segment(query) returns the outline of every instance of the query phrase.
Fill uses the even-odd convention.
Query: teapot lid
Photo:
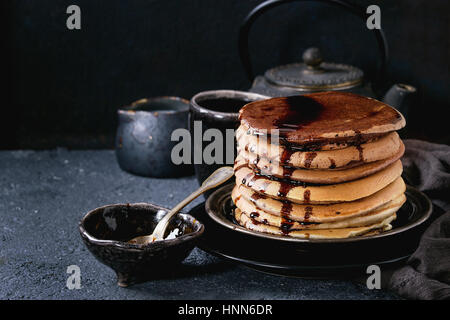
[[[318,48],[309,48],[303,54],[303,59],[304,63],[294,63],[281,66],[270,69],[265,72],[265,78],[271,83],[280,86],[290,87],[299,90],[311,91],[334,90],[351,88],[362,84],[364,74],[360,69],[350,65],[326,62],[322,62],[322,57]]]

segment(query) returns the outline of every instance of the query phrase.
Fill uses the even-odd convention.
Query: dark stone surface
[[[120,170],[116,162],[113,151],[68,151],[64,149],[48,151],[0,151],[0,299],[396,299],[395,295],[382,290],[368,290],[362,283],[340,280],[310,280],[267,275],[233,264],[212,256],[196,248],[172,276],[123,289],[117,286],[114,272],[96,260],[83,245],[77,229],[78,222],[85,212],[105,204],[125,202],[151,202],[170,207],[196,188],[197,183],[194,177],[178,179],[152,179],[133,176]],[[66,270],[69,265],[78,265],[81,270],[81,289],[69,290],[66,286],[67,276]],[[197,199],[190,207],[201,201]]]

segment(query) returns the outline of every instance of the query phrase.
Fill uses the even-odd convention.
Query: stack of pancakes
[[[379,101],[350,93],[330,92],[312,94],[283,98],[276,98],[249,103],[240,110],[240,126],[236,133],[238,153],[235,163],[236,184],[232,193],[232,200],[236,206],[235,219],[244,227],[255,231],[301,238],[321,239],[332,238],[341,238],[378,233],[392,228],[391,223],[396,217],[396,213],[405,201],[405,185],[401,177],[402,167],[400,159],[404,152],[404,146],[396,131],[405,126],[404,117],[396,110]]]

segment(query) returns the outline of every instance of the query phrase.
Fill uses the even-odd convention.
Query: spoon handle
[[[139,236],[128,241],[131,243],[145,244],[150,243],[156,240],[163,240],[164,234],[169,222],[174,215],[178,213],[181,209],[207,190],[214,188],[223,183],[232,177],[234,172],[232,167],[226,166],[218,169],[211,174],[196,191],[191,194],[186,198],[178,204],[171,210],[159,221],[152,234],[144,236]]]

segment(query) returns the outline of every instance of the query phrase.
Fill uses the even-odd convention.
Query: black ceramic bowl
[[[176,268],[175,266],[186,258],[195,246],[197,238],[202,235],[204,228],[203,224],[188,214],[179,214],[171,220],[165,236],[177,228],[179,229],[177,237],[173,239],[158,241],[146,245],[132,244],[126,242],[137,236],[151,234],[159,221],[164,215],[167,209],[156,205],[144,203],[120,204],[103,206],[87,213],[80,222],[79,229],[82,239],[91,253],[101,262],[110,267],[116,272],[119,286],[125,287],[131,284],[145,281],[157,277],[161,272]]]

